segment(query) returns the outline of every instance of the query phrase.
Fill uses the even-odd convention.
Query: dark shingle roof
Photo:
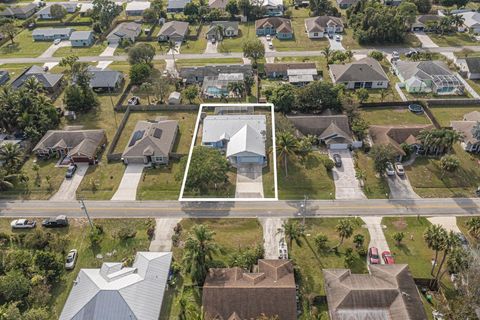
[[[433,125],[407,125],[389,126],[371,125],[369,129],[369,133],[371,137],[374,144],[390,145],[396,150],[397,154],[401,155],[405,155],[405,152],[401,146],[402,142],[403,143],[413,144],[418,142],[416,137],[421,131],[426,130],[433,128]]]
[[[335,82],[365,81],[388,81],[388,77],[379,62],[373,58],[367,57],[355,62],[350,63],[346,64],[333,64],[329,66]]]
[[[480,73],[480,57],[468,57],[464,59],[467,65],[469,72],[474,73]]]
[[[63,74],[55,74],[46,72],[39,66],[34,65],[26,70],[15,79],[12,83],[12,87],[16,89],[20,88],[29,77],[34,77],[42,84],[44,88],[48,89],[54,87],[63,78]]]
[[[58,130],[48,130],[32,151],[46,150],[45,151],[57,147],[70,149],[68,155],[80,155],[89,157],[93,157],[98,147],[106,140],[105,130],[74,130],[70,131]]]

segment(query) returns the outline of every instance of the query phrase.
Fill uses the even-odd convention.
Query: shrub
[[[24,246],[29,249],[42,250],[46,248],[49,244],[51,239],[51,235],[50,233],[46,233],[38,229],[33,232],[29,233],[25,236],[24,242]]]
[[[327,247],[328,238],[325,234],[321,233],[320,233],[315,237],[314,241],[318,251],[324,250],[327,249],[328,245]]]
[[[94,225],[93,229],[91,229],[88,236],[90,241],[91,246],[97,246],[101,243],[103,236],[104,230],[103,232],[103,227],[95,225]]]
[[[357,248],[363,246],[365,237],[361,234],[356,234],[353,239],[353,241],[355,244]]]
[[[334,168],[335,164],[333,160],[331,159],[324,159],[323,162],[323,164],[325,168],[327,171],[331,171]]]
[[[135,238],[136,234],[136,230],[133,227],[129,226],[125,226],[118,230],[117,232],[117,236],[120,240],[125,241],[132,238]]]
[[[172,241],[172,245],[175,247],[177,247],[179,243],[180,236],[177,234],[173,234],[171,238]]]
[[[376,50],[372,51],[369,54],[370,57],[378,61],[382,61],[384,57],[384,54],[382,52],[378,51],[374,51]]]
[[[367,249],[363,246],[359,246],[361,247],[357,247],[356,250],[359,256],[364,257],[366,257],[368,252],[367,253]]]
[[[393,238],[396,242],[397,246],[400,245],[402,240],[404,239],[405,235],[403,232],[397,232],[393,234]]]
[[[352,248],[347,248],[345,254],[344,262],[345,266],[345,267],[350,268],[350,266],[352,266],[355,261],[355,257]]]
[[[147,229],[147,236],[149,240],[152,240],[154,238],[155,232],[155,227],[149,226]]]
[[[9,234],[2,232],[0,232],[0,246],[4,246],[8,244],[10,242],[10,238],[11,239]]]

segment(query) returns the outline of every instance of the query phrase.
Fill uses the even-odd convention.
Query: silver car
[[[387,162],[386,168],[386,172],[387,176],[393,176],[395,175],[395,171],[392,163],[391,162]]]
[[[73,250],[70,250],[67,256],[65,265],[65,269],[70,270],[74,269],[78,254],[78,251],[75,249],[71,249]]]

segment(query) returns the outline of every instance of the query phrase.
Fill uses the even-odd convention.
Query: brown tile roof
[[[267,63],[264,65],[264,69],[266,73],[281,72],[285,73],[290,69],[316,69],[316,64],[314,63]]]
[[[347,269],[324,269],[323,272],[328,305],[331,320],[343,320],[352,318],[361,319],[417,320],[426,320],[427,317],[417,288],[406,264],[396,264],[394,265],[370,265],[370,274],[353,274]]]
[[[292,33],[293,31],[290,20],[285,18],[277,17],[269,17],[261,19],[255,21],[255,30],[262,29],[266,26],[271,26],[275,28],[277,33],[279,32],[284,33]]]
[[[389,126],[371,125],[369,129],[369,133],[371,137],[374,144],[391,145],[396,151],[398,155],[406,155],[400,145],[403,143],[407,143],[411,145],[418,142],[416,136],[423,130],[427,130],[433,128],[433,125],[411,125]]]
[[[352,136],[348,121],[348,117],[345,115],[309,115],[305,116],[286,116],[300,132],[305,135],[325,136],[326,134],[330,134],[335,133],[342,135],[346,135],[348,137]]]
[[[49,130],[36,145],[33,150],[34,152],[39,151],[48,152],[48,150],[53,150],[57,148],[69,148],[68,156],[84,156],[92,158],[96,155],[97,148],[106,141],[106,135],[104,130],[74,130],[70,131],[58,130]]]
[[[268,260],[264,259],[258,261],[258,272],[249,274],[240,268],[223,268],[210,269],[203,288],[202,303],[206,314],[212,318],[221,320],[240,319],[249,319],[256,318],[262,314],[269,316],[278,315],[281,320],[296,320],[296,290],[292,263],[287,260]]]
[[[309,32],[324,32],[327,27],[331,25],[343,27],[343,23],[341,19],[342,18],[331,16],[320,16],[316,17],[310,18],[305,19],[305,25],[308,33]]]

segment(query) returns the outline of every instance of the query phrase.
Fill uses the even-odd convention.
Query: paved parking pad
[[[138,185],[142,176],[142,173],[145,166],[144,164],[129,164],[126,168],[120,184],[116,192],[111,200],[136,200],[136,196],[137,190]]]
[[[86,173],[88,169],[88,164],[79,163],[81,164],[77,164],[77,169],[73,177],[69,179],[65,178],[61,185],[59,189],[50,199],[54,201],[65,200],[76,200],[76,192]],[[66,168],[65,171],[66,173]]]
[[[263,198],[264,196],[263,190],[262,167],[261,165],[240,165],[237,169],[236,192],[235,198]]]
[[[367,199],[363,192],[356,177],[356,173],[354,163],[351,152],[348,150],[329,150],[329,155],[333,160],[333,154],[340,154],[342,161],[342,166],[338,168],[334,167],[332,171],[335,185],[336,193],[336,199]]]

